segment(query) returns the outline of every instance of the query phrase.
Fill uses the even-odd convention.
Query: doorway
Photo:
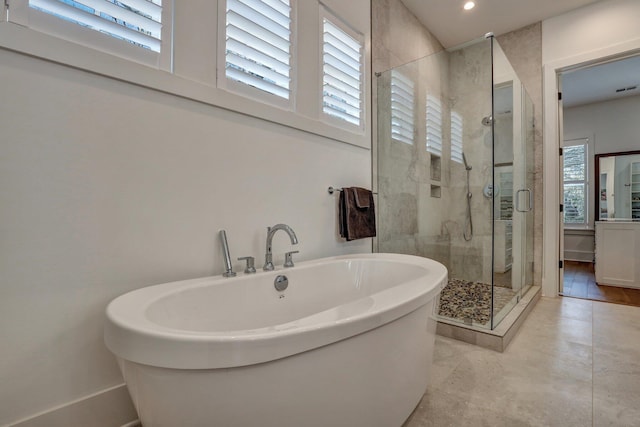
[[[610,223],[616,222],[633,224],[640,218],[640,210],[634,216],[633,205],[633,175],[631,171],[634,159],[619,158],[615,161],[615,154],[640,150],[640,142],[636,137],[640,132],[637,118],[640,114],[640,85],[637,77],[640,73],[640,56],[635,55],[566,70],[558,73],[558,87],[562,88],[559,97],[559,120],[561,140],[559,179],[561,210],[559,221],[560,256],[558,290],[559,295],[640,306],[640,277],[636,285],[633,277],[626,282],[610,281],[596,275],[599,266],[601,271],[606,262],[601,243],[599,257],[596,256],[597,234],[602,237]],[[640,254],[631,255],[626,269],[634,270],[633,262]]]

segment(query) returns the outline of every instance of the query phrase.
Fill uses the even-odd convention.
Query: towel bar
[[[331,187],[328,187],[328,194],[332,195],[335,192],[340,192],[344,190],[341,188],[334,188],[333,186],[329,186]],[[379,194],[376,192],[372,192],[372,194],[377,195]]]

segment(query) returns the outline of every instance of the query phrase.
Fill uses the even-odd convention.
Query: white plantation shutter
[[[289,0],[227,0],[226,9],[226,60],[225,73],[226,77],[288,100],[291,92],[291,6]]]
[[[391,75],[391,133],[392,139],[412,145],[414,141],[414,83],[407,77],[396,70],[392,70]]]
[[[362,119],[362,93],[363,57],[362,53],[363,43],[355,39],[326,18],[323,18],[323,113],[339,118],[360,127]]]
[[[463,122],[462,117],[459,113],[452,111],[451,114],[451,159],[459,163],[463,163],[463,159],[462,155],[463,151]]]
[[[162,19],[162,0],[83,0],[79,1],[67,0],[29,0],[30,8],[41,11],[86,28],[92,29],[115,38],[121,39],[133,44],[159,53],[161,49]]]
[[[588,220],[587,213],[587,182],[588,178],[587,169],[587,143],[563,147],[563,178],[564,200],[564,223],[576,225],[581,224],[587,224]]]
[[[430,95],[427,95],[426,106],[426,148],[428,152],[438,156],[442,156],[442,110],[441,103],[439,99]]]

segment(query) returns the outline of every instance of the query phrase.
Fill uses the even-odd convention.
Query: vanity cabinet
[[[503,273],[509,271],[512,266],[513,236],[512,220],[495,220],[495,239],[494,271],[497,273]]]
[[[622,221],[598,221],[594,224],[596,229],[595,250],[595,268],[596,282],[601,285],[609,285],[632,288],[640,288],[640,222]]]

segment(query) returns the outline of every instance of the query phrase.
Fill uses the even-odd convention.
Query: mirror
[[[595,156],[596,194],[595,192],[596,220],[635,220],[640,221],[640,151],[599,154]]]

